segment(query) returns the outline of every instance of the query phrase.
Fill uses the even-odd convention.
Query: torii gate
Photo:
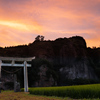
[[[28,64],[27,61],[33,61],[31,60],[35,59],[35,57],[25,58],[21,58],[17,57],[19,58],[15,57],[0,57],[0,80],[1,78],[1,66],[5,66],[14,67],[24,67],[24,91],[27,92],[28,92],[28,80],[27,71],[27,67],[31,67],[31,64]],[[24,63],[22,64],[16,64],[15,61],[20,61]],[[11,63],[4,63],[1,61],[11,61]]]

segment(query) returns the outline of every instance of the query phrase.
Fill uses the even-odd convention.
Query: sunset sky
[[[37,35],[41,35],[45,36],[45,39],[48,40],[55,40],[56,38],[60,38],[66,37],[68,38],[72,36],[83,36],[87,43],[88,48],[89,47],[94,47],[92,46],[100,47],[100,0],[0,0],[0,46],[4,47],[7,46],[12,46],[25,44],[32,43]]]

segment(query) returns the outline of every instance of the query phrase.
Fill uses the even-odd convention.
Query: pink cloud
[[[35,38],[36,35],[39,34],[45,35],[45,37],[54,39],[57,37],[66,36],[68,37],[72,35],[81,35],[87,39],[88,47],[89,45],[91,46],[95,44],[97,47],[100,43],[100,42],[96,41],[98,36],[98,40],[100,36],[99,34],[100,32],[100,0],[83,0],[85,1],[79,0],[36,0],[0,0],[0,21],[8,22],[11,24],[12,22],[16,23],[11,27],[9,27],[6,25],[1,24],[2,27],[0,29],[2,32],[0,34],[2,34],[3,34],[4,31],[2,31],[3,28],[5,31],[9,30],[9,36],[13,36],[14,40],[11,40],[18,43],[22,43],[22,41],[27,40],[27,42],[29,41],[33,41],[32,36]],[[28,36],[29,34],[29,38],[25,37],[22,38],[22,34],[24,36]],[[16,29],[14,26],[15,24],[19,25]],[[23,25],[24,28],[20,29],[20,25]],[[27,29],[29,30],[25,30],[25,27],[29,28]],[[15,33],[12,35],[13,31]],[[93,41],[93,43],[88,41]],[[1,39],[4,36],[2,35]],[[7,39],[9,39],[8,36]],[[95,36],[94,38],[92,37]],[[95,35],[96,33],[96,37]]]

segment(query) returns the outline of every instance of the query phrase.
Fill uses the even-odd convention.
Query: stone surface
[[[96,68],[100,69],[99,67],[100,65],[100,48],[96,49],[97,48],[91,49],[92,48],[87,48],[85,40],[82,37],[78,36],[73,36],[75,37],[67,38],[59,38],[53,41],[36,41],[28,45],[22,46],[11,47],[5,48],[0,48],[0,55],[3,56],[27,57],[34,56],[37,58],[40,58],[45,59],[49,61],[58,66],[55,67],[58,67],[53,69],[56,69],[58,71],[61,76],[61,78],[65,80],[68,79],[74,79],[78,78],[89,79],[94,79],[94,80],[98,79],[99,73],[97,74],[94,69]],[[35,86],[51,86],[56,83],[52,75],[51,75],[49,79],[47,79],[46,72],[48,68],[47,67],[43,65],[44,66],[40,66],[40,72],[37,73],[40,75],[40,80],[35,82]],[[7,78],[6,79],[7,81]]]
[[[53,77],[52,76],[51,74],[49,78],[46,76],[46,74],[48,70],[47,66],[46,65],[42,65],[39,69],[41,70],[38,72],[38,74],[40,77],[41,78],[37,81],[36,81],[34,86],[37,87],[37,86],[42,87],[52,86],[55,85],[55,81]]]

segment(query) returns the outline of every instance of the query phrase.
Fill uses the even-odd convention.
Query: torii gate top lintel
[[[32,60],[36,58],[34,57],[24,58],[18,57],[0,57],[0,79],[1,77],[1,66],[5,66],[14,67],[24,67],[24,84],[25,92],[28,92],[28,80],[27,71],[27,67],[31,67],[31,64],[27,64],[27,61],[32,61]],[[23,64],[16,64],[15,61],[23,61]],[[7,63],[9,62],[5,63],[1,62],[4,61],[11,61],[11,63]]]
[[[36,58],[34,57],[25,58],[17,57],[0,57],[0,60],[9,60],[22,61],[31,61]]]

